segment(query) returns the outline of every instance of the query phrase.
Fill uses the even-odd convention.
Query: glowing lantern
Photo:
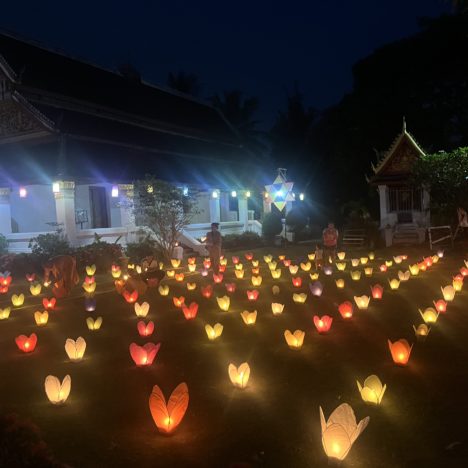
[[[186,412],[189,402],[189,395],[188,388],[185,382],[183,382],[176,387],[172,393],[167,403],[163,394],[158,385],[154,386],[149,399],[149,407],[153,420],[159,431],[164,434],[169,434],[173,432],[181,422]]]
[[[285,306],[283,305],[285,304],[277,303],[272,303],[271,306],[273,315],[278,315],[282,314],[283,311]]]
[[[297,274],[299,267],[296,265],[290,265],[289,268],[290,274],[293,275]]]
[[[201,287],[201,290],[202,296],[208,299],[211,298],[213,291],[213,289],[211,285],[207,285],[206,287]]]
[[[299,277],[293,277],[292,279],[292,283],[294,287],[301,287],[302,283],[302,279]]]
[[[419,273],[419,268],[418,264],[414,264],[409,266],[409,270],[412,276],[417,276]]]
[[[257,312],[256,310],[252,312],[246,311],[244,311],[240,314],[245,324],[249,326],[252,325],[256,324]]]
[[[316,315],[313,318],[313,320],[314,324],[319,334],[326,334],[330,330],[333,320],[333,318],[327,315],[320,317]]]
[[[332,275],[333,271],[333,267],[330,265],[325,265],[324,267],[323,265],[323,270],[324,274],[328,276]]]
[[[22,306],[24,303],[25,297],[22,293],[18,295],[14,294],[13,294],[11,298],[11,303],[12,301],[13,306],[18,307]]]
[[[244,270],[235,270],[235,275],[237,279],[243,279],[244,275]]]
[[[336,287],[340,289],[341,289],[345,287],[345,283],[344,279],[337,279],[336,281],[335,279]]]
[[[127,290],[124,290],[122,294],[127,303],[134,303],[137,301],[138,297],[138,292],[139,291],[135,290],[131,292]]]
[[[124,290],[125,284],[125,280],[121,279],[118,279],[114,281],[115,288],[118,294],[122,294]]]
[[[144,321],[139,321],[137,324],[137,328],[139,335],[143,337],[147,337],[152,335],[154,331],[154,323],[153,321],[149,321],[146,325]]]
[[[95,279],[94,276],[86,276],[85,279],[85,283],[87,284],[91,284],[95,283]]]
[[[429,327],[425,324],[421,324],[417,327],[413,326],[414,331],[417,339],[420,341],[425,341],[425,340],[428,335],[430,331],[430,327]]]
[[[166,272],[166,276],[169,278],[174,278],[175,276],[175,270],[167,270]]]
[[[71,379],[70,375],[66,375],[62,381],[62,383],[56,376],[48,375],[45,380],[44,385],[45,391],[48,398],[51,403],[55,405],[59,405],[65,403],[69,396],[71,389]]]
[[[130,344],[129,349],[131,357],[135,363],[138,367],[151,365],[156,357],[162,343],[155,344],[150,342],[142,346],[138,346],[135,342]]]
[[[385,263],[386,267],[388,268],[392,266],[393,265],[393,261],[391,260],[386,260]]]
[[[189,257],[187,260],[188,265],[192,265],[196,264],[196,257]]]
[[[275,261],[270,261],[268,264],[269,270],[271,271],[276,270],[277,264],[277,262]]]
[[[12,279],[12,278],[10,275],[6,274],[0,274],[0,285],[7,288],[10,286]]]
[[[406,339],[401,339],[393,343],[388,339],[388,344],[394,363],[401,366],[406,366],[408,362],[411,352],[413,344],[411,347]]]
[[[292,334],[290,330],[285,330],[284,335],[285,339],[290,349],[297,350],[301,349],[304,340],[305,334],[305,332],[301,330],[297,330],[293,333]]]
[[[398,277],[400,281],[401,282],[408,281],[410,277],[410,271],[408,270],[404,272],[400,271],[398,271]]]
[[[9,286],[1,286],[0,284],[0,294],[5,294],[7,293],[9,288],[7,287]]]
[[[304,263],[301,262],[300,265],[301,269],[306,272],[310,271],[310,270],[312,266],[312,264],[310,262]]]
[[[36,275],[33,273],[31,274],[26,274],[26,278],[28,282],[34,282],[35,278]]]
[[[368,256],[371,261],[373,261],[375,257],[375,256],[374,252],[370,252]]]
[[[184,315],[187,320],[195,319],[197,315],[198,311],[198,305],[196,302],[192,302],[188,307],[184,304],[182,307],[182,311]]]
[[[147,316],[149,311],[150,306],[148,302],[144,302],[140,305],[137,301],[134,305],[135,316],[136,315],[137,317],[141,317],[143,318]]]
[[[204,259],[203,263],[203,267],[208,270],[211,266],[211,261],[208,259]]]
[[[252,252],[249,252],[245,253],[245,258],[249,261],[251,261],[253,258],[253,254]]]
[[[222,256],[221,255],[219,262],[220,265],[222,266],[226,266],[227,264],[227,258],[225,258]]]
[[[367,258],[369,257],[360,257],[360,262],[362,265],[366,265],[367,264],[369,259]]]
[[[178,282],[182,282],[184,279],[184,273],[176,273],[175,276],[175,280]]]
[[[382,383],[379,378],[375,375],[371,375],[365,379],[362,387],[358,380],[357,382],[356,380],[359,392],[363,401],[367,403],[377,405],[381,404],[384,394],[386,390],[386,385],[382,385]]]
[[[120,269],[115,269],[114,271],[114,265],[113,268],[111,272],[113,278],[116,279],[120,278],[120,277],[122,273]]]
[[[72,339],[68,338],[65,344],[65,350],[69,358],[73,362],[78,362],[82,360],[86,347],[86,341],[82,337],[78,337],[76,341]]]
[[[85,297],[85,310],[88,312],[94,312],[96,308],[96,299],[93,297]]]
[[[291,260],[289,259],[285,259],[284,261],[283,259],[283,264],[285,267],[289,267],[291,264]]]
[[[351,258],[351,263],[353,267],[355,267],[359,266],[360,262],[360,260],[358,259],[353,258],[352,260]]]
[[[441,286],[442,295],[443,295],[445,301],[450,302],[454,300],[455,292],[455,290],[453,286],[449,285],[442,288]]]
[[[315,273],[309,273],[309,276],[312,281],[316,281],[319,277],[319,273],[317,272],[313,272]]]
[[[243,270],[243,265],[242,263],[239,263],[235,264],[235,270]]]
[[[303,293],[293,293],[293,301],[296,303],[305,303],[307,298],[307,294]]]
[[[103,319],[100,315],[100,317],[98,317],[94,320],[92,317],[88,317],[86,320],[87,326],[90,331],[96,331],[100,329],[103,321]]]
[[[49,280],[50,281],[45,281],[43,282],[43,286],[47,288],[48,287],[53,283]]]
[[[44,308],[47,310],[53,310],[55,307],[56,303],[56,299],[57,298],[53,297],[49,299],[44,297],[42,303]]]
[[[228,371],[229,376],[232,383],[235,387],[242,389],[246,388],[250,375],[250,366],[245,362],[238,367],[231,363],[229,364]]]
[[[221,265],[221,263],[218,267],[218,271],[221,273],[224,273],[226,269],[226,265]]]
[[[438,263],[439,259],[440,258],[436,255],[432,256],[432,261],[434,264]]]
[[[368,307],[370,300],[370,296],[363,295],[361,296],[354,296],[354,300],[359,310],[366,310]]]
[[[260,276],[252,276],[251,281],[253,286],[260,286],[262,282],[262,277]]]
[[[312,283],[309,283],[309,288],[313,296],[320,297],[322,294],[323,290],[323,286],[321,282],[320,281],[316,281]]]
[[[357,425],[353,409],[348,404],[343,403],[333,411],[327,422],[320,406],[320,414],[322,438],[322,442],[326,455],[330,458],[334,458],[342,461],[348,454],[353,444],[367,426],[369,421],[369,417],[364,418]]]
[[[383,288],[380,284],[376,284],[373,286],[371,286],[371,290],[372,296],[374,299],[382,299],[383,293]]]
[[[393,259],[396,265],[397,264],[401,264],[403,260],[404,259],[400,256],[394,256]]]
[[[345,259],[346,253],[342,251],[343,252],[338,252],[337,255],[338,259],[342,261]]]
[[[462,290],[463,284],[463,279],[455,277],[452,282],[452,285],[454,289],[456,292],[460,292]]]
[[[445,313],[447,309],[447,304],[443,299],[439,299],[437,302],[433,301],[433,303],[436,309],[439,313]]]
[[[167,285],[161,285],[158,287],[158,291],[161,296],[167,296],[169,293],[169,286]]]
[[[256,268],[259,266],[259,261],[257,260],[252,260],[252,265],[255,269]]]
[[[267,263],[271,263],[273,258],[273,256],[271,255],[267,255],[263,257],[266,264]],[[276,267],[275,265],[275,267],[274,270]]]
[[[205,325],[205,330],[209,340],[213,341],[219,337],[221,336],[223,329],[223,325],[219,323],[217,323],[213,326],[208,325]]]
[[[191,291],[196,289],[197,285],[195,282],[193,283],[188,282],[186,286],[187,286],[187,290]]]
[[[85,291],[85,292],[90,293],[94,293],[96,289],[96,283],[91,283],[83,282],[82,286]]]
[[[336,262],[336,266],[339,271],[344,271],[346,267],[346,263],[344,262]]]
[[[424,260],[423,260],[427,268],[431,267],[433,263],[433,261],[432,257],[426,257],[428,258],[424,258]]]
[[[420,271],[424,271],[423,272],[427,270],[427,266],[424,262],[420,262],[419,264],[418,262],[418,267]]]
[[[232,256],[232,263],[235,265],[239,264],[239,262],[240,260],[238,256]]]
[[[398,289],[400,285],[400,281],[398,279],[394,278],[395,279],[387,280],[389,281],[390,289],[392,290],[396,290]]]
[[[352,280],[356,281],[360,280],[361,276],[361,271],[357,270],[353,271],[350,272],[350,273]]]
[[[423,312],[419,309],[420,314],[422,318],[426,324],[434,323],[437,321],[438,317],[438,312],[433,308],[428,307],[430,308],[426,308],[424,312]]]
[[[220,309],[224,311],[228,311],[230,306],[230,300],[229,296],[224,296],[222,297],[217,297],[217,302]]]
[[[49,315],[47,311],[42,312],[38,311],[37,310],[34,314],[34,318],[37,325],[40,326],[44,326],[46,325],[48,321]]]
[[[257,290],[247,290],[246,292],[248,300],[251,301],[255,301],[258,299],[259,295],[259,291]]]
[[[169,261],[171,261],[171,264],[173,268],[179,268],[181,261],[180,259],[173,258]]]
[[[86,266],[86,274],[89,276],[93,276],[95,274],[96,270],[96,265],[94,264],[90,266]]]
[[[188,271],[191,272],[195,272],[196,270],[196,266],[197,268],[196,264],[189,264],[188,267]]]
[[[8,319],[10,315],[11,309],[10,307],[6,307],[8,308],[0,309],[0,320],[4,320]]]
[[[316,252],[312,252],[308,254],[308,259],[311,261],[315,261],[316,254],[314,253]]]
[[[223,274],[219,273],[218,274],[214,273],[213,274],[213,279],[214,283],[218,284],[222,282],[223,280]]]
[[[33,296],[36,296],[40,294],[42,289],[42,285],[39,283],[34,283],[30,285],[30,291]]]
[[[347,301],[346,301],[341,304],[340,304],[338,308],[339,312],[343,319],[348,319],[352,318],[353,312],[353,306],[351,302]]]
[[[282,254],[283,255],[278,255],[278,259],[281,261],[284,261],[286,257],[286,256]]]
[[[127,269],[135,269],[135,264],[131,263],[128,263],[127,265]]]
[[[33,352],[36,346],[37,342],[37,336],[34,332],[28,337],[25,335],[21,335],[15,338],[15,341],[19,349],[24,352],[27,353]]]
[[[281,276],[282,270],[278,269],[279,270],[271,270],[271,275],[273,279],[279,279]]]
[[[236,284],[234,283],[226,283],[225,285],[227,292],[232,293],[234,293],[236,289]]]
[[[386,272],[388,268],[386,264],[381,264],[379,268],[381,272]]]
[[[181,308],[185,303],[185,297],[181,296],[179,297],[173,297],[173,304],[176,306],[174,307]]]
[[[280,293],[280,289],[279,286],[275,285],[273,286],[272,287],[272,294],[274,295],[278,295]]]
[[[364,270],[365,276],[369,277],[372,276],[373,272],[373,267],[368,267],[364,268]]]

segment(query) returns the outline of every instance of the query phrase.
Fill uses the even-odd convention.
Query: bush
[[[0,256],[8,253],[8,242],[5,236],[1,234],[0,235]]]
[[[99,271],[108,270],[111,268],[112,264],[118,262],[119,258],[122,257],[122,249],[121,245],[117,243],[119,239],[113,243],[109,243],[101,240],[101,236],[94,234],[95,237],[93,243],[85,246],[79,247],[74,251],[71,249],[66,253],[70,255],[75,255],[78,267],[81,268],[95,263]]]
[[[285,222],[288,229],[288,231],[292,232],[296,234],[300,233],[307,225],[307,218],[301,210],[297,209],[293,209],[287,213]]]
[[[269,240],[273,239],[277,235],[278,235],[282,232],[283,226],[281,219],[277,214],[271,213],[267,213],[264,217],[262,225],[262,236]]]
[[[9,271],[15,276],[21,277],[26,275],[27,273],[42,272],[42,258],[35,254],[22,253],[16,254],[10,253],[0,257],[0,271]]]
[[[29,243],[29,248],[31,249],[32,253],[45,260],[58,255],[65,255],[70,254],[71,248],[67,238],[60,229],[53,233],[41,234],[36,237],[31,239]]]
[[[230,234],[223,236],[223,248],[228,249],[250,249],[260,247],[264,244],[263,243],[262,238],[257,234],[253,232],[248,231],[241,234]]]
[[[141,262],[142,259],[149,256],[153,256],[159,261],[163,261],[163,255],[157,247],[156,243],[149,234],[142,239],[138,242],[132,243],[127,243],[125,252],[132,262]]]

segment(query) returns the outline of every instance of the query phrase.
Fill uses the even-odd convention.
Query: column
[[[74,181],[56,181],[54,184],[54,192],[56,208],[57,222],[59,224],[58,228],[63,230],[64,234],[66,234],[71,245],[73,246],[77,244],[77,232],[75,218],[75,185]]]
[[[263,212],[264,214],[272,212],[271,211],[271,201],[269,197],[265,197],[265,195],[263,195]]]
[[[387,211],[387,207],[388,187],[385,185],[379,185],[378,187],[380,203],[380,226],[381,228],[385,228],[387,221],[388,215]]]
[[[127,237],[126,242],[136,242],[136,224],[135,217],[133,209],[133,184],[118,184],[119,192],[119,202],[118,202],[120,210],[121,224],[122,227],[126,228],[127,232]]]
[[[217,189],[212,189],[210,192],[209,197],[210,195],[209,203],[210,223],[216,222],[219,223],[221,218],[220,217],[220,191]]]
[[[248,218],[248,198],[246,195],[246,191],[243,191],[238,193],[238,217],[239,221],[243,223],[243,231],[245,232],[249,230],[248,227],[249,227]]]
[[[0,188],[0,233],[6,235],[12,233],[11,222],[11,215],[10,192],[10,188]]]

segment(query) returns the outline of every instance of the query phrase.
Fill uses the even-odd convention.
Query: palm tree
[[[171,88],[186,94],[196,97],[200,95],[202,85],[201,87],[198,76],[194,74],[183,72],[185,71],[180,71],[176,73],[169,72],[167,81],[167,85]]]

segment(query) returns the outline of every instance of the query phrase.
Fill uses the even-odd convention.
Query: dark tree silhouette
[[[174,73],[170,72],[167,79],[167,85],[171,88],[186,94],[196,97],[200,96],[202,86],[201,85],[198,76],[194,74],[187,73],[183,71],[178,71],[180,72]]]

